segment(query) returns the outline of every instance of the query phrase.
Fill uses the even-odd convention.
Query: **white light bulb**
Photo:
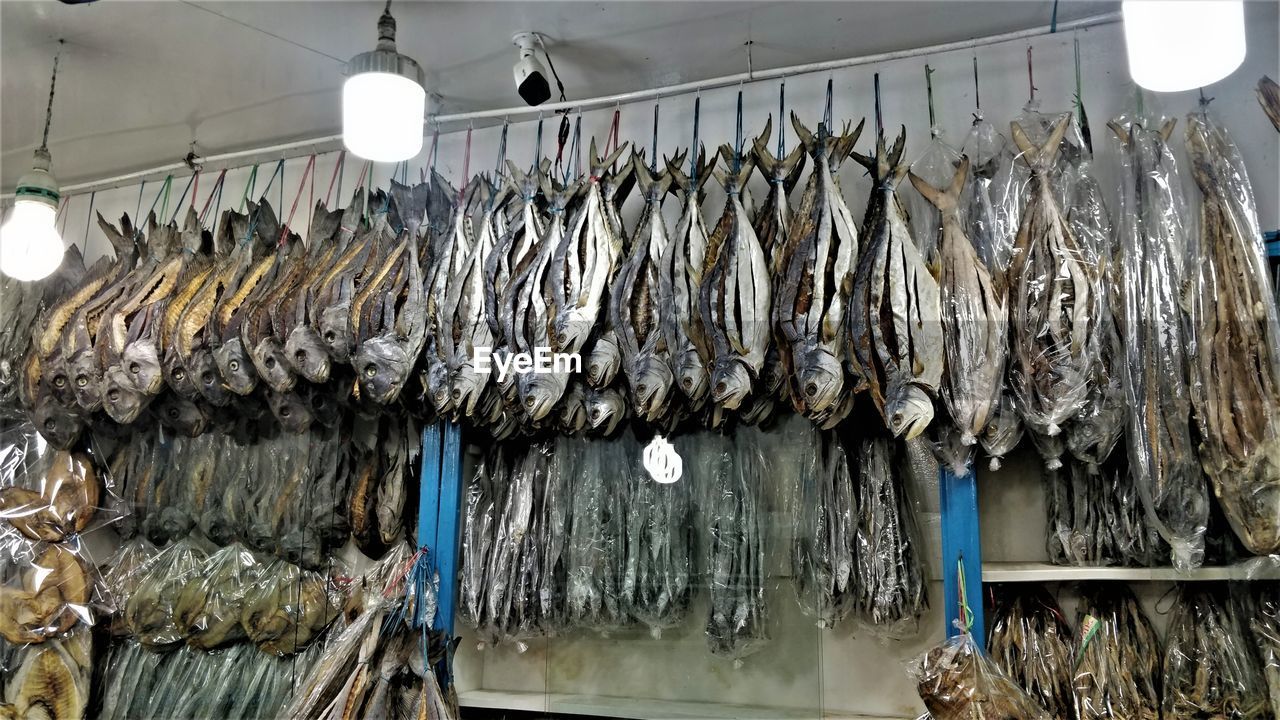
[[[1241,65],[1246,55],[1244,0],[1126,0],[1123,4],[1124,27],[1131,76],[1139,86],[1155,92],[1185,91],[1209,85],[1229,75]]]
[[[6,275],[22,281],[33,281],[43,279],[55,271],[62,261],[65,247],[55,225],[56,209],[45,202],[18,199],[9,218],[0,229],[0,270]]]
[[[343,88],[343,139],[348,151],[367,160],[378,162],[397,162],[412,158],[420,152],[423,144],[423,129],[426,105],[426,94],[423,87],[409,78],[397,74],[382,72],[366,72],[353,75],[345,81]]]

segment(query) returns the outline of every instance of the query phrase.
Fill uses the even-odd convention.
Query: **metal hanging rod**
[[[737,85],[744,83],[783,79],[788,77],[973,48],[1116,23],[1121,20],[1121,12],[1112,12],[1070,21],[1006,33],[904,50],[741,73],[644,90],[572,101],[550,103],[535,107],[526,106],[466,113],[432,115],[426,120],[424,128],[442,124],[466,122],[482,119],[530,117],[562,110],[579,110],[613,106],[621,104]],[[342,135],[329,135],[273,145],[207,156],[202,159],[203,168],[213,170],[234,166],[237,161],[249,162],[265,156],[290,158],[341,147]],[[187,170],[186,163],[177,162],[106,178],[63,186],[63,195],[103,190]],[[0,200],[12,200],[12,192],[0,196]]]

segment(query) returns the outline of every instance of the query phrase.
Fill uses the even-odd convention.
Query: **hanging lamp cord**
[[[62,50],[65,44],[65,40],[59,39],[59,47],[54,59],[50,88],[46,112],[46,118],[43,130],[42,141],[40,149],[47,151],[47,146],[52,114],[52,107],[54,99],[58,66]]]

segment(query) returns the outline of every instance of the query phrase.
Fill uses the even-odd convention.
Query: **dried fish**
[[[1074,701],[1076,716],[1081,720],[1159,720],[1161,713],[1162,650],[1158,636],[1133,594],[1125,584],[1099,583],[1082,589],[1082,602],[1079,612],[1079,647],[1074,675]]]
[[[1269,77],[1264,75],[1259,81],[1257,91],[1259,102],[1267,116],[1279,132],[1280,130],[1280,86]]]
[[[1163,664],[1163,717],[1216,717],[1263,718],[1269,714],[1270,705],[1266,683],[1254,649],[1246,638],[1236,602],[1224,586],[1182,585],[1178,601],[1170,617]]]
[[[1074,720],[1073,670],[1075,663],[1074,643],[1065,618],[1052,596],[1043,587],[1031,586],[1027,588],[1005,588],[996,601],[997,608],[988,640],[988,650],[994,662],[1015,682],[1037,701],[1056,720]]]
[[[699,148],[696,160],[691,160],[691,177],[684,174],[677,165],[678,156],[667,161],[667,172],[683,194],[681,217],[661,257],[658,288],[659,316],[664,341],[668,349],[672,374],[691,411],[697,411],[705,401],[709,382],[708,372],[709,352],[700,315],[697,311],[697,295],[702,279],[708,235],[701,213],[702,187],[710,176],[710,165],[706,162],[704,149]]]
[[[977,717],[986,720],[1053,720],[1031,696],[1026,693],[989,658],[984,655],[980,647],[971,635],[965,633],[946,640],[926,653],[912,664],[911,672],[917,683],[917,691],[934,720],[970,720]]]

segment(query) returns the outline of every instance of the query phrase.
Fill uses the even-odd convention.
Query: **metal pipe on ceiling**
[[[1121,12],[1113,12],[1050,25],[916,48],[736,74],[643,90],[585,99],[545,104],[535,107],[523,106],[475,112],[431,115],[426,121],[426,127],[480,120],[532,116],[564,110],[585,110],[737,85],[743,83],[758,82],[921,56],[932,55],[1088,28],[1120,22]],[[341,135],[329,135],[320,137],[202,157],[203,168],[215,170],[233,166],[238,161],[250,162],[255,159],[301,156],[303,152],[340,147]],[[63,186],[63,195],[103,190],[145,180],[152,180],[187,168],[184,163],[178,162],[101,179]],[[13,193],[0,195],[0,200],[12,200]]]

